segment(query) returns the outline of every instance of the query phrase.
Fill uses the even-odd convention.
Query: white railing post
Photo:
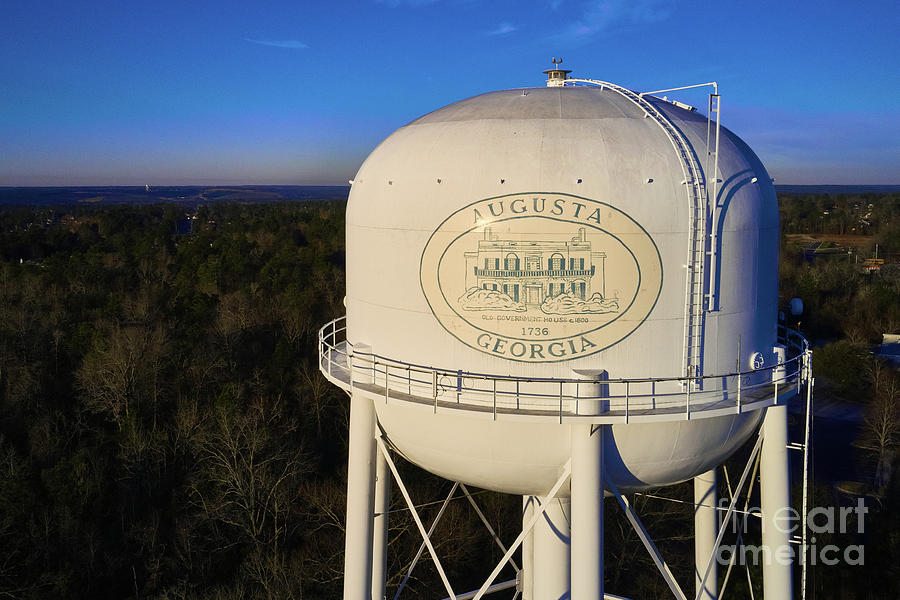
[[[492,378],[493,386],[493,420],[497,420],[497,382],[496,378]]]
[[[347,357],[347,365],[349,380],[349,385],[352,393],[354,380],[353,371],[353,355],[348,352]]]
[[[629,421],[629,414],[630,392],[630,381],[626,379],[625,384],[625,423],[627,424]]]
[[[433,376],[432,381],[432,393],[434,401],[434,411],[436,414],[438,402],[437,398],[438,396],[438,385],[437,387],[438,379],[438,375],[436,370],[433,370],[432,373]]]
[[[559,383],[559,423],[562,424],[563,420],[563,383],[561,380]]]
[[[690,420],[690,406],[691,390],[693,383],[693,378],[692,380],[693,372],[693,366],[691,365],[688,370],[691,377],[688,379],[686,389],[686,404],[685,411],[686,419]]]
[[[333,360],[333,356],[332,352],[333,348],[330,344],[327,347],[327,355],[328,375],[333,378],[332,368]]]

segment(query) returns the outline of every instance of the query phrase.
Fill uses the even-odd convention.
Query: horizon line
[[[340,184],[332,183],[217,183],[171,183],[149,184],[111,184],[97,183],[95,184],[55,184],[39,185],[29,184],[25,185],[7,184],[0,184],[0,189],[61,188],[94,188],[98,187],[115,188],[143,188],[149,185],[151,189],[155,187],[241,187],[352,187],[349,183]],[[900,187],[900,183],[784,183],[774,182],[773,186],[838,187]]]

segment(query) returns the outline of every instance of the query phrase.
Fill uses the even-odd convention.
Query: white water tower
[[[352,396],[344,599],[383,598],[387,503],[391,451],[453,482],[523,496],[523,532],[506,554],[521,550],[522,566],[515,581],[496,583],[502,562],[472,597],[515,586],[526,600],[569,596],[575,600],[603,597],[603,495],[616,495],[651,551],[656,551],[623,494],[695,479],[696,598],[716,598],[715,565],[709,561],[717,542],[715,469],[764,425],[754,452],[762,455],[762,508],[767,520],[789,503],[786,402],[807,375],[805,350],[780,346],[776,333],[779,214],[772,181],[757,157],[737,136],[718,126],[719,95],[710,95],[710,119],[687,107],[609,83],[574,79],[554,64],[545,87],[490,92],[451,104],[398,129],[369,155],[353,181],[347,212],[347,315],[320,330],[321,370]],[[769,600],[792,596],[791,567],[766,567],[764,592]],[[774,548],[789,543],[788,535],[768,526],[763,543]],[[685,596],[657,552],[654,559],[676,597]],[[460,597],[444,576],[445,592]]]

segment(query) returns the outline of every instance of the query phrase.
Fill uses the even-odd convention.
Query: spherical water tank
[[[380,425],[394,448],[411,461],[446,478],[504,492],[531,495],[547,494],[570,454],[570,430],[555,418],[556,381],[604,371],[612,380],[632,380],[635,395],[643,380],[723,374],[700,382],[693,398],[727,393],[729,374],[771,364],[776,341],[778,216],[775,192],[763,165],[745,143],[723,127],[719,143],[717,183],[707,174],[704,185],[717,187],[717,197],[700,206],[688,162],[709,172],[707,117],[653,97],[635,98],[614,87],[571,86],[495,91],[450,104],[399,128],[372,152],[354,178],[347,211],[347,342],[395,365],[388,377],[400,379],[407,364],[410,398],[433,386],[436,403],[396,400],[375,403]],[[623,489],[636,490],[685,480],[721,462],[750,436],[764,412],[738,410],[687,419],[637,419],[613,425],[606,439],[605,462],[612,479]],[[483,410],[436,410],[481,381],[479,373],[508,378],[500,384],[505,416],[497,418],[496,394],[485,390]],[[546,410],[516,410],[511,386],[522,381],[546,391]],[[646,416],[672,397],[673,411],[693,384],[659,380]],[[441,369],[432,384],[415,376],[419,369]],[[569,397],[570,382],[558,386]],[[752,374],[738,385],[754,384]]]

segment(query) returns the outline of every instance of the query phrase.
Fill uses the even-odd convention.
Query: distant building
[[[900,334],[883,334],[881,345],[875,347],[873,353],[879,357],[900,366]]]
[[[884,265],[884,259],[880,258],[868,258],[863,260],[862,269],[868,273],[874,273],[880,271]]]
[[[605,269],[606,252],[592,252],[592,243],[586,239],[586,228],[579,228],[577,236],[565,241],[520,241],[499,239],[490,228],[486,228],[483,239],[478,241],[478,251],[466,252],[466,289],[476,288],[502,291],[514,301],[536,306],[541,305],[545,299],[567,293],[583,300],[590,298],[593,293],[599,291],[605,299],[606,294]],[[596,274],[600,277],[599,290],[592,289],[592,280]]]
[[[189,218],[177,219],[175,223],[175,227],[174,236],[186,236],[192,233],[193,220]]]

